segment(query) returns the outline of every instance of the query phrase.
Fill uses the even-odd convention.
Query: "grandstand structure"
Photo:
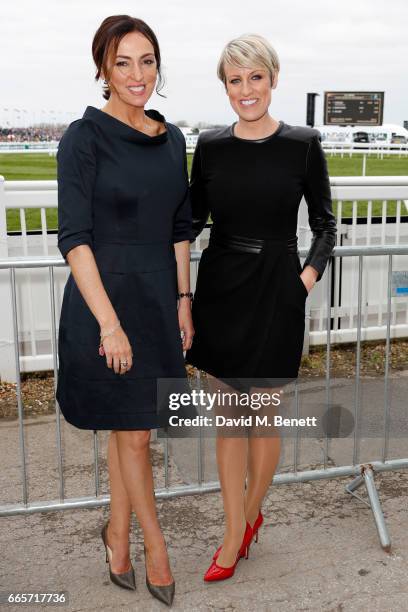
[[[59,125],[45,125],[26,127],[4,127],[0,126],[0,143],[12,144],[15,143],[27,143],[44,142],[59,141],[67,127],[64,123]]]
[[[352,145],[357,143],[382,146],[404,144],[408,144],[408,130],[397,124],[385,124],[378,126],[365,126],[357,125],[353,126],[327,125],[320,125],[314,126],[322,133],[322,141],[323,145],[330,143]]]

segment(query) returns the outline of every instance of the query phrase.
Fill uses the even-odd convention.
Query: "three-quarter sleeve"
[[[93,197],[93,190],[96,174],[96,156],[92,133],[86,121],[78,120],[71,124],[61,139],[57,152],[58,174],[58,247],[65,260],[68,252],[77,245],[88,244],[92,249],[93,211],[92,201]]]
[[[194,240],[192,226],[192,213],[187,163],[186,146],[185,138],[181,131],[179,131],[182,139],[183,153],[184,176],[185,186],[185,194],[180,205],[177,209],[174,217],[173,234],[173,243],[189,240],[190,242]]]
[[[210,210],[207,197],[206,197],[204,181],[202,169],[202,146],[199,135],[193,158],[190,182],[190,191],[192,207],[192,215],[193,219],[192,223],[194,239],[194,241],[204,228],[209,218]]]
[[[317,129],[311,139],[307,155],[304,195],[308,208],[309,224],[313,234],[312,242],[303,266],[303,270],[307,265],[313,266],[318,272],[317,282],[321,278],[336,242],[336,220],[332,210],[332,202],[329,177],[326,158],[321,143],[321,133]]]

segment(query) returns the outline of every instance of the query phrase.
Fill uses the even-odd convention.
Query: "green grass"
[[[7,180],[56,180],[56,158],[43,153],[15,154],[0,154],[0,174]]]
[[[6,180],[51,180],[56,179],[56,158],[43,153],[36,154],[0,154],[0,175],[4,176]],[[408,175],[408,157],[400,159],[396,156],[384,156],[383,160],[372,157],[367,157],[366,176],[374,175],[393,176]],[[362,154],[356,154],[350,159],[346,154],[342,159],[339,155],[332,157],[328,153],[327,158],[330,176],[362,176]],[[41,228],[40,215],[40,210],[26,210],[27,229],[37,229]],[[18,210],[11,210],[7,212],[8,231],[21,231],[19,212]],[[57,229],[57,209],[47,209],[46,213],[48,229]],[[373,216],[382,216],[382,201],[373,201],[372,212]],[[343,201],[343,217],[352,217],[352,203]],[[387,205],[387,216],[395,216],[396,210],[396,201],[389,201]],[[366,216],[367,202],[358,202],[357,211],[358,216]],[[192,155],[188,154],[188,171],[191,172]],[[408,215],[406,208],[401,206],[401,215]],[[334,214],[337,214],[337,202],[333,201]]]
[[[41,229],[41,224],[40,209],[26,209],[25,214],[27,230],[37,230]],[[7,210],[7,223],[8,231],[21,231],[20,216],[19,210]],[[57,208],[48,208],[46,211],[47,226],[48,230],[58,229],[57,212]]]
[[[408,175],[408,156],[399,158],[395,155],[384,155],[384,159],[377,159],[374,155],[366,158],[366,176],[404,176]],[[332,176],[362,176],[363,158],[363,154],[354,154],[351,159],[345,154],[343,158],[339,155],[332,157],[330,153],[325,154],[328,162],[329,174]]]

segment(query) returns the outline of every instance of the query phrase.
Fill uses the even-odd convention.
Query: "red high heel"
[[[249,549],[253,533],[252,528],[247,521],[243,540],[237,555],[236,561],[232,566],[225,568],[217,565],[216,560],[218,557],[221,547],[216,551],[211,564],[204,576],[204,581],[216,581],[228,579],[233,576],[236,567],[239,561],[243,557],[248,558],[249,554]]]
[[[253,536],[255,540],[255,542],[258,542],[258,531],[262,524],[264,519],[262,514],[260,510],[257,518],[252,528],[253,534]]]
[[[258,531],[262,524],[263,524],[264,518],[261,512],[260,510],[252,528],[252,535],[251,540],[248,544],[248,550],[249,552],[249,547],[252,542],[252,538],[257,544],[258,540]],[[221,550],[222,546],[220,546],[216,551],[213,556],[213,560],[217,559]]]

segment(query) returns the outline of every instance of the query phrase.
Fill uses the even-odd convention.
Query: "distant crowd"
[[[59,141],[67,126],[63,125],[49,125],[44,126],[21,128],[8,128],[0,127],[0,142],[40,142]]]

